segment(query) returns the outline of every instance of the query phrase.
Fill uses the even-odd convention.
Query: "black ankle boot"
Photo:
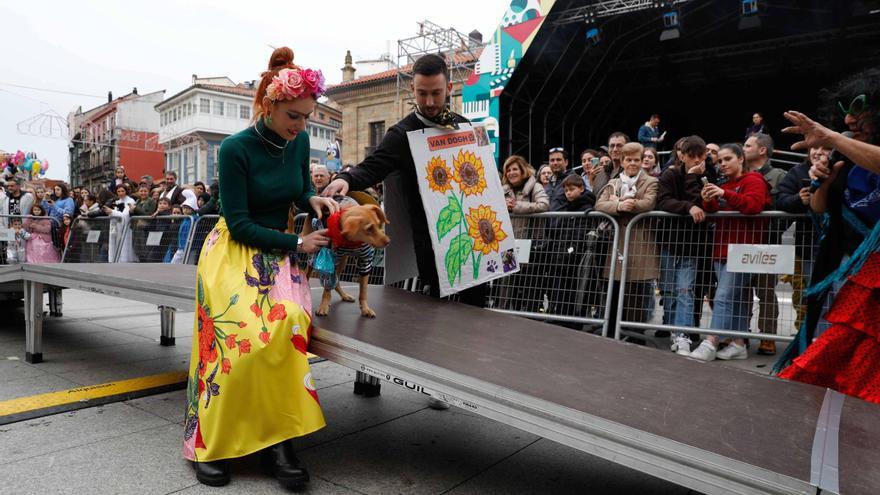
[[[202,484],[215,487],[224,486],[230,482],[230,478],[227,461],[222,461],[204,462],[193,462],[197,480]]]
[[[284,488],[293,489],[301,487],[309,481],[309,476],[307,471],[299,466],[299,461],[295,454],[291,441],[288,440],[263,450],[263,464],[279,481]]]

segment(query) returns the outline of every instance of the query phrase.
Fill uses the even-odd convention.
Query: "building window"
[[[369,146],[373,149],[378,146],[385,133],[385,121],[380,121],[378,122],[373,122],[369,123]]]
[[[212,112],[216,115],[223,116],[224,114],[224,102],[222,101],[214,101],[214,112]]]
[[[234,118],[238,112],[237,104],[232,103],[228,103],[227,106],[227,116]]]
[[[250,107],[249,107],[245,105],[241,105],[239,108],[239,117],[242,119],[250,119]]]
[[[200,113],[205,114],[209,114],[210,112],[210,100],[206,98],[200,98]]]
[[[325,120],[325,114],[321,112],[319,112],[319,118],[321,121]]]

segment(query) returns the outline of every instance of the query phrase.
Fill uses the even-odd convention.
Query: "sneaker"
[[[697,348],[689,354],[689,357],[702,361],[707,362],[714,360],[716,357],[716,353],[717,351],[715,346],[707,340],[703,340]]]
[[[740,360],[747,359],[748,355],[747,349],[744,345],[740,345],[735,343],[731,343],[716,354],[716,358],[722,360]]]
[[[691,352],[691,340],[686,337],[681,336],[677,336],[672,338],[671,350],[679,355],[686,356],[690,356]]]

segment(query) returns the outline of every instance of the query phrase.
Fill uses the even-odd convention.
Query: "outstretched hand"
[[[837,133],[812,120],[806,115],[797,111],[791,110],[784,113],[785,118],[790,121],[793,125],[783,129],[782,133],[799,134],[803,135],[803,140],[799,141],[792,145],[791,150],[806,150],[810,148],[824,147],[829,148],[833,147],[832,140]]]

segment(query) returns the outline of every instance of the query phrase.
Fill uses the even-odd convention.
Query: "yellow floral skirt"
[[[195,321],[187,391],[187,407],[184,437],[184,458],[204,462],[244,456],[288,439],[312,433],[325,425],[307,357],[311,318],[311,296],[306,278],[288,256],[269,253],[233,241],[222,217],[203,246],[197,271],[197,317]]]

